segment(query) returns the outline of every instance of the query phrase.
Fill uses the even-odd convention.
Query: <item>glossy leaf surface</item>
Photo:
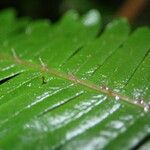
[[[101,31],[102,27],[101,16],[97,11],[93,10],[80,18],[75,11],[70,11],[58,22],[52,25],[48,20],[31,21],[27,19],[16,19],[11,9],[0,13],[0,44],[0,149],[9,149],[59,149],[66,150],[77,149],[81,150],[112,149],[117,150],[143,147],[148,148],[148,140],[150,132],[150,121],[149,104],[150,94],[149,90],[150,86],[150,29],[147,27],[142,27],[130,33],[130,27],[125,19],[114,20],[105,27],[104,31]]]

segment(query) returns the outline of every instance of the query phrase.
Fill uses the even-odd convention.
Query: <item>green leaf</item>
[[[52,24],[47,20],[31,21],[25,18],[21,20],[17,20],[12,14],[12,10],[1,12],[0,17],[0,46],[0,149],[65,149],[90,149],[115,149],[127,149],[143,147],[148,148],[147,140],[150,132],[150,123],[149,103],[150,95],[149,91],[150,85],[150,52],[150,29],[146,27],[141,27],[130,34],[130,28],[127,21],[124,19],[115,20],[110,23],[102,30],[101,16],[96,10],[92,10],[86,15],[81,17],[74,11],[68,11],[59,22]]]

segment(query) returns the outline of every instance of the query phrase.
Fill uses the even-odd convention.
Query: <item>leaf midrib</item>
[[[117,100],[117,99],[139,107],[140,108],[144,108],[147,104],[144,102],[143,104],[139,103],[135,103],[136,100],[129,97],[118,92],[114,92],[111,88],[105,86],[101,86],[97,85],[90,81],[81,79],[76,76],[72,74],[66,73],[63,72],[46,65],[44,62],[41,65],[29,62],[29,61],[24,60],[20,58],[15,54],[15,56],[13,53],[13,56],[9,56],[5,54],[1,54],[1,56],[0,58],[4,60],[9,60],[19,65],[24,65],[24,66],[39,70],[44,73],[50,74],[66,80],[68,80],[76,84],[78,84],[86,87],[95,91],[100,92],[109,96],[110,97],[112,97]]]

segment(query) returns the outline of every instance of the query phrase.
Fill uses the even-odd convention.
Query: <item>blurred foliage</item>
[[[73,9],[77,10],[80,14],[82,14],[93,8],[97,9],[101,12],[103,19],[104,17],[104,22],[107,22],[112,19],[117,10],[119,9],[122,4],[125,0],[93,0],[95,1],[89,0],[0,0],[0,9],[6,8],[8,7],[12,7],[16,8],[17,12],[18,12],[18,16],[29,16],[33,18],[33,19],[42,18],[48,18],[52,20],[52,21],[56,21],[69,9]],[[150,17],[149,4],[145,9],[140,15],[134,25],[150,25]]]

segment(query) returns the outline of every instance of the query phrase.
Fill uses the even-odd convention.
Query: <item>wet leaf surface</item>
[[[130,27],[125,19],[121,19],[115,20],[108,24],[99,36],[97,36],[100,31],[102,24],[100,15],[97,11],[93,10],[80,18],[75,11],[69,11],[59,22],[52,24],[46,20],[33,21],[25,19],[16,19],[11,9],[0,13],[0,44],[0,149],[70,149],[88,150],[103,149],[127,149],[143,147],[148,148],[147,143],[150,132],[150,123],[149,102],[150,94],[149,90],[150,86],[150,29],[147,27],[142,27],[130,33]]]

